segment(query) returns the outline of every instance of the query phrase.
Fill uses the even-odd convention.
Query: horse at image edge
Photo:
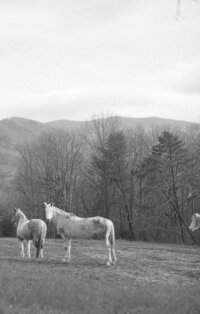
[[[198,213],[194,213],[196,214],[193,214],[191,223],[189,227],[190,230],[193,231],[197,230],[200,226],[200,215]]]

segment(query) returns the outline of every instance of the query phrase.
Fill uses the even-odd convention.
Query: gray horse
[[[27,255],[29,259],[30,257],[30,246],[32,240],[36,249],[36,258],[40,257],[43,258],[43,248],[46,235],[47,231],[47,227],[45,222],[43,220],[39,219],[34,219],[28,220],[23,212],[19,209],[15,208],[12,221],[17,224],[17,228],[16,232],[18,240],[21,242],[21,256],[25,258],[24,246],[24,242],[28,243],[27,244]]]
[[[44,203],[45,207],[45,211],[46,219],[53,222],[57,228],[57,232],[62,236],[64,243],[64,247],[66,252],[65,257],[63,261],[69,262],[71,258],[70,250],[71,252],[71,239],[74,238],[88,239],[93,237],[96,235],[100,234],[104,235],[108,254],[106,265],[109,266],[116,263],[117,259],[115,253],[115,232],[113,222],[110,220],[99,216],[86,218],[82,218],[75,215],[71,213],[66,212],[58,208],[53,206],[50,204]]]

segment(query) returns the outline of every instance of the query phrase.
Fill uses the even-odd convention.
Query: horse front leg
[[[68,255],[68,260],[71,261],[71,238],[69,238],[68,245],[67,253]]]
[[[22,239],[21,244],[21,255],[24,259],[25,256],[24,249],[24,241]]]
[[[69,263],[71,259],[71,238],[67,238],[63,236],[64,245],[65,255],[63,259],[63,261]]]

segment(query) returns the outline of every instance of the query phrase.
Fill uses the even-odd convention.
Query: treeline
[[[185,131],[173,130],[169,127],[163,128],[153,128],[147,131],[140,127],[134,130],[128,130],[122,129],[117,118],[94,119],[92,125],[86,123],[84,128],[78,133],[71,133],[61,130],[54,130],[43,134],[35,141],[18,147],[19,163],[15,178],[7,188],[7,197],[5,203],[10,208],[19,207],[30,217],[43,217],[43,202],[52,202],[58,207],[84,217],[99,215],[112,219],[115,225],[117,237],[135,240],[179,242],[196,242],[196,239],[188,227],[193,212],[198,212],[200,201],[199,197],[200,183],[200,131],[198,127]],[[49,235],[55,236],[55,230],[51,229]],[[5,230],[8,234],[8,226]]]

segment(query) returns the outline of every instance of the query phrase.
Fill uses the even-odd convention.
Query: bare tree
[[[18,191],[22,193],[29,203],[30,207],[33,211],[34,206],[45,199],[56,203],[56,205],[69,211],[73,210],[74,193],[77,180],[80,173],[81,157],[81,143],[77,140],[76,136],[63,131],[59,131],[55,130],[55,131],[43,134],[37,141],[29,145],[20,148],[19,151],[21,157],[21,161],[16,180]]]
[[[95,201],[92,207],[96,208],[96,211],[101,210],[105,217],[109,217],[110,213],[110,200],[111,202],[110,193],[110,183],[111,185],[109,174],[107,162],[104,158],[104,152],[109,135],[119,128],[119,122],[118,118],[114,117],[108,118],[100,117],[102,118],[96,118],[92,120],[92,124],[90,123],[86,123],[84,131],[84,137],[85,145],[87,146],[89,154],[85,159],[87,160],[85,163],[85,176],[90,183],[91,188],[93,189],[93,193],[95,193]]]

